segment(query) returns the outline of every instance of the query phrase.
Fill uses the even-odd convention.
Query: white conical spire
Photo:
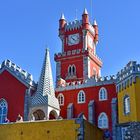
[[[56,99],[54,89],[53,82],[52,73],[50,59],[49,53],[49,49],[46,49],[45,58],[43,64],[43,66],[41,72],[40,78],[37,86],[37,90],[34,96],[32,96],[32,106],[36,106],[44,104],[48,105],[57,109],[59,109],[59,104],[57,98]]]
[[[53,81],[52,74],[51,66],[50,61],[49,53],[49,49],[46,49],[45,57],[41,73],[39,81],[37,88],[37,93],[35,94],[40,94],[40,92],[43,96],[46,95],[53,95],[54,93]]]
[[[96,19],[94,19],[93,25],[97,26],[98,25]]]
[[[83,14],[88,14],[87,9],[85,7]]]
[[[63,13],[62,12],[60,19],[66,20],[65,19],[65,17]]]
[[[43,66],[41,72],[40,78],[37,86],[37,90],[35,94],[31,97],[31,108],[30,113],[31,115],[34,110],[34,107],[40,108],[40,109],[44,108],[45,110],[45,112],[43,112],[47,115],[44,117],[49,118],[50,110],[54,110],[56,111],[58,116],[59,116],[59,111],[60,113],[59,109],[60,109],[59,105],[58,100],[55,96],[55,90],[54,92],[53,82],[51,66],[49,53],[49,49],[46,49],[45,58],[43,64]]]

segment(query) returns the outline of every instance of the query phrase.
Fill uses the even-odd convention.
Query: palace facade
[[[10,60],[3,61],[0,67],[0,124],[5,123],[5,119],[8,118],[11,122],[15,122],[19,114],[22,116],[24,121],[48,120],[53,119],[68,119],[81,118],[86,120],[104,131],[104,137],[115,140],[124,140],[125,133],[132,122],[140,122],[139,101],[140,97],[139,93],[140,89],[140,64],[138,64],[134,61],[130,61],[126,66],[126,67],[116,74],[111,76],[101,77],[102,61],[98,56],[96,50],[99,41],[98,34],[98,25],[96,21],[92,23],[89,20],[89,16],[86,8],[81,16],[81,20],[76,20],[68,22],[65,18],[63,13],[59,21],[59,36],[62,42],[62,52],[55,54],[54,59],[56,63],[56,87],[54,88],[53,84],[52,73],[49,54],[49,50],[47,48],[46,51],[39,80],[37,83],[33,80],[33,76]]]

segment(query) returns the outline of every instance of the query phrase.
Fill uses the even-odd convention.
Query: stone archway
[[[35,111],[34,110],[33,115],[35,120],[44,120],[45,116],[45,113],[41,110],[39,109]]]
[[[57,119],[58,117],[58,115],[56,111],[54,110],[52,110],[49,114],[49,120]]]

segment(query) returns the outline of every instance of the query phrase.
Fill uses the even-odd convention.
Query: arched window
[[[4,123],[5,122],[5,118],[7,118],[7,115],[8,107],[7,103],[5,99],[1,99],[0,102],[0,123]]]
[[[74,64],[72,66],[72,75],[76,75],[76,68]]]
[[[57,97],[59,104],[60,105],[64,105],[64,96],[61,92]]]
[[[130,98],[127,94],[124,98],[123,104],[124,108],[124,114],[126,115],[130,113]]]
[[[84,91],[80,91],[78,94],[78,103],[85,103],[85,95]]]
[[[101,115],[98,116],[98,127],[100,128],[104,128],[102,129],[108,128],[108,118],[106,114],[106,113],[103,112],[99,114]]]
[[[71,65],[69,65],[68,70],[68,75],[72,75],[71,74],[72,69],[71,71]]]
[[[37,111],[34,111],[31,117],[31,120],[34,120],[32,121],[37,120],[44,120],[45,118],[45,114],[43,110],[39,109],[35,110]]]
[[[99,91],[99,100],[102,101],[107,100],[107,91],[103,86]]]
[[[74,64],[73,65],[69,65],[68,70],[68,76],[75,76],[76,74],[76,68]]]
[[[71,74],[71,65],[69,65],[68,68],[68,76],[72,75]]]

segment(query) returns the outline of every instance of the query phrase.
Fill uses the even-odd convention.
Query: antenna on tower
[[[75,13],[75,20],[77,20],[77,14],[78,10],[76,8]]]
[[[90,15],[91,13],[90,20],[92,23],[92,18],[93,14],[92,16],[93,5],[93,1],[91,0],[90,1],[90,11],[91,9],[90,13],[91,11]]]

